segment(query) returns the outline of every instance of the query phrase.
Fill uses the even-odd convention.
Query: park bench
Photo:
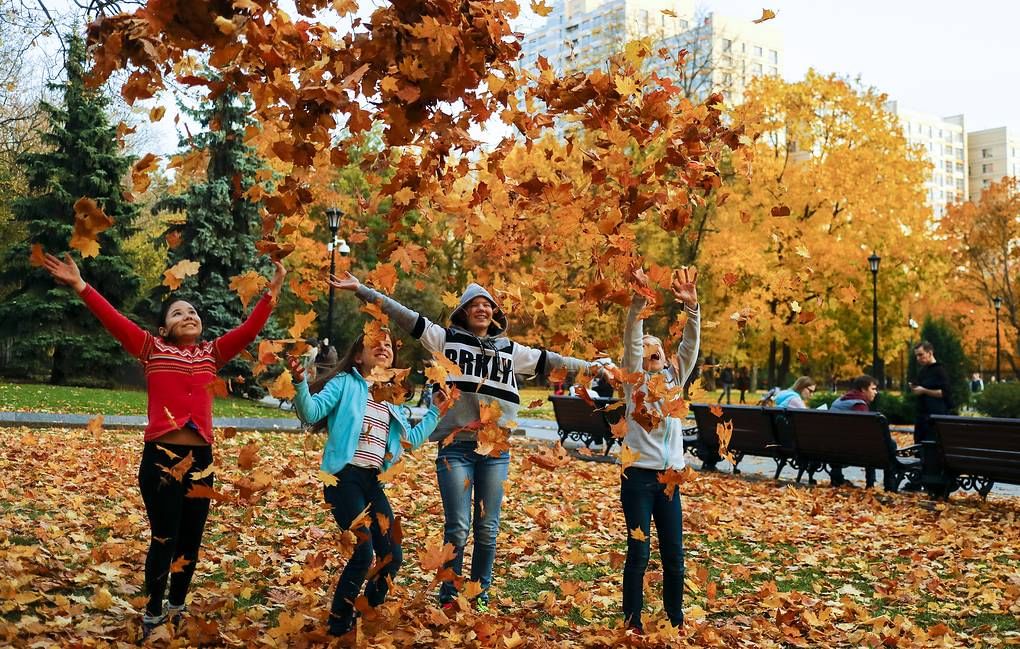
[[[776,463],[775,480],[786,466],[802,469],[793,444],[793,440],[780,418],[784,410],[776,408],[747,405],[712,406],[708,404],[692,404],[691,408],[697,423],[697,442],[690,451],[702,461],[705,468],[712,468],[720,460],[717,427],[719,423],[732,422],[733,428],[728,448],[734,459],[733,472],[739,473],[738,465],[745,456],[768,457]],[[713,407],[722,409],[719,417],[711,411]],[[803,470],[811,468],[804,465]]]
[[[921,484],[927,484],[934,475],[935,486],[945,485],[941,495],[947,496],[954,489],[975,490],[985,499],[995,482],[1020,485],[1020,419],[969,417],[934,415],[930,418],[935,432],[934,453],[926,453],[926,460],[931,457],[935,465],[930,471],[927,466]]]
[[[611,426],[624,416],[624,407],[618,407],[606,411],[607,406],[618,403],[617,399],[594,398],[595,408],[580,397],[553,395],[547,398],[552,402],[555,415],[560,443],[564,444],[567,439],[584,443],[588,449],[593,445],[604,445],[604,455],[608,455],[613,443],[619,441],[612,434]]]
[[[892,439],[886,418],[878,413],[820,411],[807,409],[785,409],[779,417],[788,426],[793,438],[797,461],[803,465],[814,465],[830,474],[833,466],[850,466],[879,469],[891,473],[891,490],[896,491],[904,477],[919,481],[921,473],[920,444],[898,449]]]

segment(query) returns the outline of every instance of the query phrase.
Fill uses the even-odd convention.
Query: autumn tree
[[[181,166],[205,163],[204,175],[193,176],[182,193],[169,196],[156,205],[157,210],[179,213],[183,218],[171,224],[158,244],[168,246],[167,265],[172,269],[197,264],[195,272],[181,272],[176,280],[171,269],[165,283],[156,289],[147,308],[158,311],[158,304],[167,299],[191,300],[199,309],[206,335],[216,337],[233,328],[246,317],[249,307],[235,290],[238,282],[246,281],[258,287],[272,271],[268,257],[259,257],[256,250],[262,227],[260,200],[250,200],[254,190],[272,181],[268,173],[260,183],[258,174],[264,165],[245,141],[245,129],[254,124],[248,115],[250,105],[227,90],[186,112],[207,129],[203,132],[182,139],[182,146],[189,147],[182,155]],[[253,381],[250,365],[235,359],[224,369],[229,376],[241,378],[230,385],[236,393],[261,397],[261,388]],[[271,321],[263,333],[268,337],[281,335]]]
[[[839,78],[809,71],[804,80],[791,83],[775,77],[756,78],[748,90],[746,103],[733,109],[733,119],[754,127],[759,134],[746,177],[738,175],[718,199],[719,215],[702,252],[711,286],[705,291],[710,310],[729,319],[724,326],[706,330],[704,348],[734,353],[741,348],[752,358],[767,358],[769,384],[784,384],[794,366],[820,375],[857,373],[870,364],[871,334],[871,278],[866,259],[873,250],[883,257],[879,277],[879,325],[882,356],[897,352],[907,333],[901,323],[907,319],[901,305],[927,275],[937,276],[936,255],[928,256],[930,213],[924,203],[923,188],[928,168],[919,151],[910,150],[894,117],[883,109],[884,96],[868,88],[856,87]]]
[[[948,244],[955,272],[949,276],[949,284],[961,300],[972,306],[974,311],[982,314],[984,347],[994,346],[994,329],[989,333],[987,325],[994,322],[993,300],[1001,298],[1002,363],[1011,369],[1014,375],[1020,377],[1020,336],[1020,293],[1016,284],[1020,276],[1020,207],[1020,180],[1008,176],[983,190],[978,200],[949,206],[947,213],[939,224],[938,233]],[[972,347],[976,347],[976,336],[967,332]]]
[[[0,306],[0,335],[12,341],[12,357],[18,360],[17,371],[34,375],[45,372],[50,382],[58,384],[87,381],[95,377],[110,377],[129,360],[115,340],[94,334],[97,324],[82,302],[62,287],[57,286],[43,269],[30,267],[30,255],[33,244],[56,254],[68,249],[68,241],[81,252],[83,276],[121,310],[133,306],[139,282],[122,251],[124,240],[133,233],[137,207],[125,199],[122,181],[130,167],[130,160],[119,151],[115,128],[109,124],[104,112],[108,101],[101,92],[84,87],[86,56],[83,39],[72,35],[66,65],[67,80],[51,88],[62,95],[63,105],[43,104],[50,128],[41,138],[45,151],[23,155],[18,159],[26,174],[29,194],[13,203],[14,219],[24,226],[26,236],[7,250],[1,282],[17,286]],[[91,241],[72,236],[84,221],[72,206],[82,197],[93,200],[113,224]]]

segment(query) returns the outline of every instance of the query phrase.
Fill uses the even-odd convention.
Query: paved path
[[[94,415],[82,415],[42,413],[0,412],[0,426],[61,427],[85,427]],[[243,430],[293,432],[302,430],[300,423],[296,418],[288,416],[289,404],[284,403],[280,409],[281,418],[214,418],[214,426],[218,428],[232,427]],[[528,439],[544,441],[558,441],[556,423],[551,420],[520,418],[517,426]],[[771,477],[776,466],[769,458],[745,457],[740,465],[741,473]],[[111,428],[141,429],[147,425],[147,418],[140,416],[112,416],[104,416],[104,425]],[[1020,486],[996,484],[992,490],[991,495],[1020,497]],[[864,486],[864,469],[848,467],[843,471],[846,478],[859,486]],[[795,472],[787,467],[779,478],[781,482],[793,483]],[[688,454],[686,461],[697,469],[701,462]],[[412,408],[412,418],[419,419],[425,410],[420,408]],[[819,474],[819,488],[827,488],[827,476]],[[569,441],[564,445],[569,449],[580,447],[581,443]],[[726,470],[730,466],[725,462],[720,462],[720,470]],[[614,447],[609,457],[616,456],[618,447]]]

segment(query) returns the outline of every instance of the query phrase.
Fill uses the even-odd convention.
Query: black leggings
[[[145,585],[149,600],[145,611],[151,615],[160,615],[169,576],[170,585],[168,599],[172,605],[183,605],[194,573],[210,503],[208,498],[186,497],[192,484],[214,485],[212,474],[194,482],[190,476],[212,464],[212,446],[193,446],[159,443],[158,441],[145,443],[138,475],[140,489],[150,526],[151,538],[145,564]],[[169,472],[190,453],[193,459],[191,467],[178,479]],[[175,566],[174,562],[182,557],[186,561]],[[173,453],[176,458],[164,452],[161,448]]]

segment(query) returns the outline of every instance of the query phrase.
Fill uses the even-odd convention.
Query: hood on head
[[[450,323],[468,331],[463,311],[469,302],[478,297],[483,297],[491,303],[493,308],[493,319],[487,332],[490,337],[506,332],[508,328],[508,321],[505,314],[499,305],[485,288],[475,283],[471,283],[466,288],[462,295],[458,304],[450,316]]]

